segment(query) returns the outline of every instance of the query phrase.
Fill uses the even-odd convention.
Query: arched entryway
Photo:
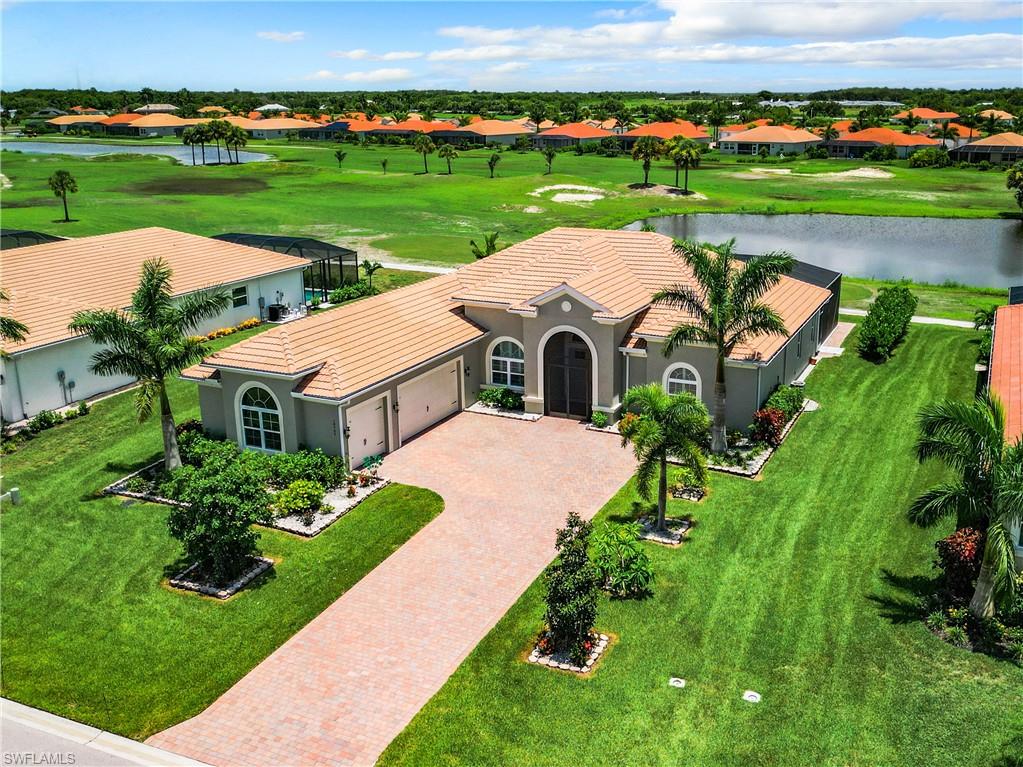
[[[594,361],[589,340],[573,331],[557,331],[548,337],[542,351],[542,365],[544,404],[545,415],[589,419],[593,405]]]

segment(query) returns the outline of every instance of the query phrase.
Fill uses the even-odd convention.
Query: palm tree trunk
[[[205,155],[205,143],[201,144],[202,163],[205,167],[206,162]]]
[[[423,152],[424,166],[424,173],[428,174],[428,168],[427,153]]]
[[[175,425],[169,399],[167,395],[165,385],[161,382],[160,389],[160,404],[161,426],[164,446],[165,470],[171,471],[182,466],[176,435]]]
[[[717,454],[723,453],[727,448],[726,417],[725,357],[723,353],[719,353],[717,361],[716,374],[714,388],[714,404],[711,451]]]
[[[62,199],[64,211],[64,222],[70,222],[67,201],[67,194],[65,191],[62,195]]]
[[[448,175],[452,174],[451,164],[451,160],[449,158],[447,161]]]
[[[688,178],[689,168],[687,165],[685,169],[684,193],[688,195]],[[677,179],[676,181],[676,187],[677,185]]]
[[[989,560],[988,552],[986,545],[982,566],[976,584],[974,593],[969,606],[970,611],[978,618],[989,618],[994,616],[994,593],[993,574],[994,566]]]
[[[657,530],[662,531],[666,530],[666,512],[667,490],[667,455],[665,451],[660,458],[660,472],[658,486],[658,503]]]
[[[677,164],[675,167],[675,183],[674,185],[677,189],[679,185],[679,172],[680,168]]]
[[[221,164],[220,141],[218,138],[216,141],[217,154],[218,160],[218,165]]]
[[[194,167],[196,163],[195,158],[194,144],[191,144],[191,153],[193,165]]]

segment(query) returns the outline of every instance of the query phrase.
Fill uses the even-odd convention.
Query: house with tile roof
[[[862,158],[869,151],[884,146],[893,146],[899,158],[903,159],[916,150],[940,145],[940,141],[921,134],[912,134],[883,127],[875,127],[862,130],[842,133],[836,138],[824,143],[831,157],[848,158]]]
[[[0,255],[4,287],[11,297],[0,306],[0,311],[24,323],[29,330],[24,342],[3,344],[7,357],[0,360],[0,408],[5,419],[14,421],[29,417],[45,409],[55,409],[132,383],[132,378],[99,376],[89,371],[91,357],[99,348],[90,341],[68,331],[68,325],[77,310],[128,308],[144,261],[162,257],[173,270],[173,290],[179,296],[215,285],[223,286],[232,297],[228,310],[196,330],[203,332],[239,323],[252,317],[266,318],[269,304],[300,306],[304,301],[303,271],[310,265],[306,259],[156,227],[5,249]]]
[[[70,129],[91,129],[102,130],[105,115],[101,114],[87,114],[83,115],[75,114],[69,114],[56,117],[46,120],[46,124],[57,128],[61,133],[65,133]]]
[[[892,120],[898,122],[903,122],[912,116],[919,122],[929,126],[945,121],[953,120],[959,117],[958,113],[950,112],[944,112],[925,107],[919,107],[902,111],[892,116]]]
[[[136,112],[143,115],[160,114],[172,114],[178,110],[178,107],[172,104],[166,103],[156,103],[154,104],[146,104],[134,110]]]
[[[978,116],[985,119],[993,116],[997,122],[998,121],[1008,123],[1015,119],[1014,115],[1006,111],[997,109],[989,108],[979,112]]]
[[[991,354],[988,375],[988,385],[991,392],[998,397],[1005,409],[1006,420],[1005,437],[1011,444],[1023,439],[1023,303],[1010,303],[998,308],[995,314]],[[1011,531],[1015,549],[1017,569],[1023,569],[1023,526],[1017,525]],[[1019,293],[1023,294],[1023,289],[1015,288]]]
[[[569,123],[543,130],[533,136],[533,145],[537,148],[543,149],[548,147],[561,148],[599,142],[605,138],[617,135],[610,131],[581,122],[579,123]]]
[[[702,126],[696,126],[691,122],[683,120],[677,120],[670,122],[653,122],[638,126],[622,134],[621,139],[623,146],[628,149],[643,136],[652,136],[664,141],[679,137],[685,138],[699,143],[709,145],[711,141],[711,137]]]
[[[749,130],[733,134],[719,140],[718,149],[723,154],[758,155],[763,147],[770,156],[781,154],[800,154],[809,148],[822,142],[822,138],[806,130],[781,126],[766,125],[756,127]]]
[[[455,144],[480,145],[513,145],[522,136],[532,136],[534,132],[519,122],[493,119],[495,120],[479,120],[460,127],[451,126],[433,131],[432,136],[435,140],[441,140]]]
[[[301,445],[347,456],[355,468],[368,457],[393,450],[428,427],[474,403],[483,388],[506,387],[522,394],[527,414],[587,419],[596,411],[618,416],[624,391],[637,384],[657,382],[671,392],[689,391],[711,406],[717,353],[707,346],[691,344],[665,357],[663,348],[671,328],[692,318],[686,312],[651,303],[656,291],[673,284],[696,284],[692,272],[674,251],[672,238],[652,232],[556,228],[446,274],[281,326],[217,352],[181,375],[197,382],[205,428],[253,449],[281,443],[286,451]],[[795,380],[832,330],[835,319],[824,314],[837,297],[826,287],[787,275],[763,297],[782,316],[787,335],[755,337],[733,351],[726,363],[729,428],[744,428],[777,385]],[[258,401],[277,414],[271,435],[245,402]]]
[[[1007,132],[993,135],[964,144],[951,151],[950,156],[954,161],[975,162],[986,161],[995,164],[1011,164],[1023,159],[1023,135],[1011,132]]]

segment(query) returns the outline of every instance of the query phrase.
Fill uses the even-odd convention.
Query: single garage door
[[[387,452],[386,437],[386,425],[387,411],[385,398],[382,396],[349,408],[346,413],[349,434],[348,439],[349,465],[352,469],[360,467],[366,458]]]
[[[457,360],[442,364],[425,374],[398,387],[399,419],[399,428],[400,438],[403,442],[446,417],[457,412],[459,407],[458,380],[458,365]]]

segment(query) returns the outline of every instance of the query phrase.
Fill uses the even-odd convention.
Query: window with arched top
[[[246,390],[242,396],[240,404],[243,443],[243,447],[272,452],[282,451],[281,415],[276,402],[270,392],[260,386],[252,386]]]
[[[684,363],[679,363],[669,368],[665,373],[665,382],[664,387],[667,393],[671,395],[687,392],[694,395],[698,398],[702,398],[702,385],[700,377],[695,368]]]
[[[495,345],[491,354],[491,371],[490,384],[507,387],[518,390],[524,390],[524,351],[522,345],[512,340],[505,340]]]

